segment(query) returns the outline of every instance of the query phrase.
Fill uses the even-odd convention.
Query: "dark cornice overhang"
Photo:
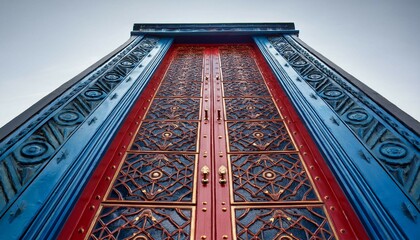
[[[220,35],[229,36],[242,36],[246,35],[253,36],[258,35],[287,34],[298,35],[299,31],[295,29],[295,24],[290,22],[288,23],[199,23],[195,24],[185,23],[146,23],[148,24],[140,23],[134,24],[131,34],[133,36],[143,35],[170,36],[222,36]]]

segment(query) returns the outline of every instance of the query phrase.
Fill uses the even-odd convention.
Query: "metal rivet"
[[[207,205],[207,202],[204,202],[201,204],[206,205]]]
[[[335,209],[334,205],[333,207],[332,205],[330,208],[331,211],[334,211]]]
[[[207,239],[206,235],[202,235],[201,238],[202,239]]]
[[[303,155],[307,155],[307,152],[303,152]]]
[[[115,169],[117,167],[114,165],[112,165],[112,169]]]
[[[346,230],[344,229],[340,229],[340,233],[344,234],[345,232],[346,234]]]
[[[94,210],[95,208],[94,204],[93,206],[92,204],[90,207],[90,210]]]
[[[84,228],[79,228],[78,231],[80,233],[84,233]]]
[[[325,196],[324,199],[327,200],[329,199],[329,196]]]
[[[225,212],[227,211],[227,208],[222,208],[222,211]]]
[[[228,236],[227,235],[223,235],[222,238],[224,239],[228,239]]]
[[[218,136],[219,139],[222,139],[222,136]]]
[[[111,178],[110,177],[106,177],[106,179],[108,182]]]
[[[121,156],[122,154],[122,152],[119,152],[118,155]]]
[[[227,203],[225,202],[220,203],[223,205],[224,205]]]
[[[207,135],[203,135],[203,138],[207,138]]]
[[[207,211],[207,208],[202,208],[202,211],[205,212]]]
[[[96,198],[98,201],[100,199],[100,195],[97,195]]]
[[[314,166],[312,165],[308,168],[313,169],[314,169]]]
[[[316,175],[315,180],[319,180],[321,179],[317,176]]]

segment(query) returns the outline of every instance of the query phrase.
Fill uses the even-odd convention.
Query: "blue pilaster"
[[[303,48],[288,35],[275,37],[256,37],[255,41],[273,70],[313,137],[371,236],[376,239],[400,239],[404,238],[415,239],[418,234],[418,187],[416,187],[419,171],[418,145],[419,137],[378,106],[368,97],[315,56]]]
[[[71,89],[48,107],[44,108],[43,120],[35,123],[30,131],[22,133],[16,132],[2,143],[1,167],[2,171],[8,171],[16,176],[9,179],[1,178],[2,184],[8,183],[11,187],[4,195],[6,200],[2,206],[0,221],[0,230],[2,238],[9,239],[47,239],[57,235],[82,190],[116,132],[137,98],[139,96],[171,44],[172,40],[168,38],[156,38],[140,36],[102,66],[81,80]],[[35,122],[39,115],[35,115],[31,120]],[[21,139],[14,139],[21,134]]]

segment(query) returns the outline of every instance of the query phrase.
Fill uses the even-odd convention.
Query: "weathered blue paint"
[[[281,53],[277,50],[288,43],[270,40],[265,37],[256,37],[255,41],[278,78],[282,86],[288,95],[319,146],[327,161],[373,239],[400,239],[404,238],[415,239],[418,234],[418,210],[413,202],[398,182],[393,179],[383,166],[381,152],[374,151],[375,147],[367,144],[359,138],[362,130],[358,131],[348,118],[363,125],[377,116],[373,115],[379,111],[387,113],[377,107],[374,112],[358,99],[354,99],[349,90],[357,91],[347,81],[345,86],[332,82],[324,82],[323,86],[310,85],[316,80],[329,77],[324,74],[323,70],[328,69],[328,73],[332,75],[338,75],[313,55],[310,63],[305,57],[295,55],[299,52],[289,48]],[[384,125],[386,131],[397,134],[393,127],[387,126],[379,117],[376,121]],[[416,148],[409,146],[406,154],[416,154]],[[398,139],[397,144],[408,144],[407,139]],[[420,139],[413,133],[409,134],[416,142]],[[396,151],[391,151],[390,158],[405,157],[401,155],[395,156],[391,155]],[[344,104],[348,104],[347,108],[342,108]],[[292,40],[290,37],[286,36],[287,40]],[[403,124],[397,124],[401,129]],[[414,165],[414,172],[418,166]],[[417,161],[414,157],[410,160]],[[395,141],[395,137],[390,139]]]
[[[17,239],[22,237],[26,239],[44,239],[56,236],[79,194],[112,138],[127,114],[171,44],[172,39],[140,38],[127,51],[123,50],[124,54],[120,59],[109,61],[113,63],[106,71],[99,74],[93,73],[99,79],[106,75],[113,84],[106,84],[98,80],[91,83],[78,94],[89,100],[101,100],[94,106],[85,107],[86,102],[82,103],[79,96],[75,96],[62,108],[54,112],[44,121],[51,126],[49,122],[53,120],[65,127],[55,130],[67,135],[48,157],[43,159],[43,165],[28,187],[22,190],[19,196],[5,211],[0,219],[0,230],[6,239]],[[41,147],[45,146],[46,140],[33,141]],[[69,122],[76,126],[67,131]],[[35,153],[38,148],[26,150]],[[46,137],[57,137],[58,134],[53,134]],[[84,118],[76,121],[76,116]],[[75,108],[70,109],[69,104]],[[129,68],[123,69],[128,64]],[[90,112],[85,111],[90,108]]]

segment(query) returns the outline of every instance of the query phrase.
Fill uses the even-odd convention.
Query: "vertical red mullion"
[[[230,174],[228,165],[225,128],[225,121],[223,101],[221,76],[220,72],[221,64],[218,48],[214,48],[212,56],[213,56],[213,65],[212,69],[213,75],[212,82],[213,80],[213,88],[214,94],[213,103],[214,107],[213,112],[214,138],[214,151],[215,181],[214,180],[215,186],[215,216],[217,216],[217,220],[215,223],[216,235],[216,239],[232,239],[231,213],[229,193],[229,189],[230,184],[228,180]],[[222,166],[226,168],[226,175],[224,175],[224,179],[226,179],[226,183],[223,184],[218,181],[222,178],[218,173],[219,170]]]
[[[211,128],[211,80],[211,54],[208,48],[204,50],[203,74],[202,78],[203,82],[202,87],[202,106],[201,110],[199,150],[198,160],[197,187],[197,191],[196,228],[196,239],[213,239],[212,229],[214,218],[213,212],[212,195],[214,182],[212,178],[213,170],[212,166],[211,135],[212,137]],[[201,181],[204,177],[201,171],[206,165],[209,168],[210,172],[207,177],[210,181],[206,184]]]

